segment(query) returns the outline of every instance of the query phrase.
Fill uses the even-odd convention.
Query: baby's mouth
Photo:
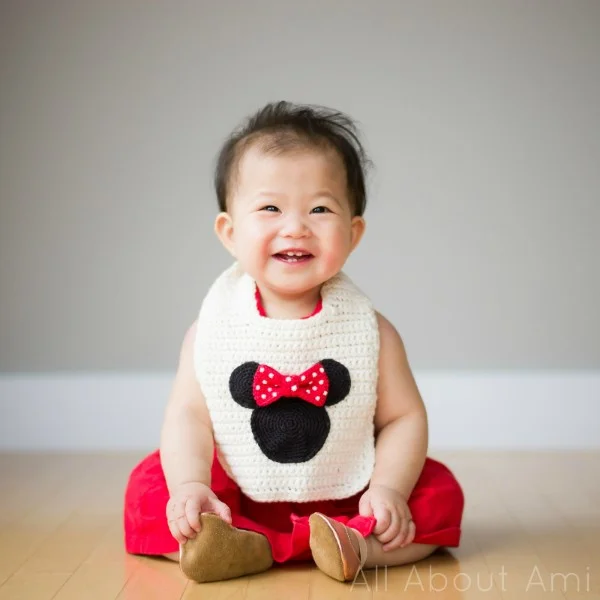
[[[274,258],[283,262],[290,263],[305,262],[313,258],[312,254],[300,252],[288,252],[284,253],[278,253],[273,255]]]

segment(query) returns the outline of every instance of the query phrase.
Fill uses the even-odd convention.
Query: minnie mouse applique
[[[255,362],[245,362],[232,371],[229,381],[229,387],[233,400],[241,406],[251,410],[251,429],[256,443],[267,458],[278,463],[298,463],[307,462],[317,454],[326,442],[330,429],[330,419],[326,409],[342,401],[350,393],[351,381],[349,370],[341,363],[332,359],[323,359],[302,373],[295,375],[284,375],[268,365]]]

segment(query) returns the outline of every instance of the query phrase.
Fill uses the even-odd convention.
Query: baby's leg
[[[179,553],[171,553],[167,554],[164,554],[163,556],[173,561],[179,562]]]
[[[367,550],[367,555],[363,568],[370,568],[386,566],[394,566],[413,563],[425,558],[434,552],[439,547],[435,545],[412,543],[407,546],[390,551],[384,552],[382,548],[382,544],[372,535],[365,539]]]
[[[396,566],[413,563],[425,558],[434,552],[440,546],[427,544],[412,543],[406,546],[389,551],[384,551],[382,543],[378,541],[375,535],[371,535],[364,539],[358,531],[347,527],[353,547],[362,564],[364,569],[387,566]]]
[[[366,569],[377,567],[392,566],[413,563],[430,555],[438,546],[427,544],[411,544],[405,547],[390,551],[384,552],[381,544],[373,534],[364,539],[358,531],[320,513],[313,513],[310,518],[310,545],[313,557],[318,567],[326,574],[340,581],[352,581],[361,568]]]

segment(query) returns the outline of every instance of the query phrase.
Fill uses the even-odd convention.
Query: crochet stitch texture
[[[374,418],[379,354],[379,334],[375,312],[370,301],[343,272],[324,284],[321,291],[323,306],[321,311],[306,319],[282,320],[260,316],[255,301],[255,282],[234,262],[212,285],[201,306],[194,349],[195,372],[209,409],[219,460],[247,497],[260,502],[291,501],[298,502],[345,498],[362,490],[369,482],[374,466]],[[287,395],[266,406],[257,406],[252,388],[262,384],[260,368],[267,365],[266,373],[278,372],[285,376],[299,375],[314,366],[322,368],[329,386],[327,401],[324,406],[316,406],[301,398]],[[315,393],[320,393],[320,373],[315,372]]]

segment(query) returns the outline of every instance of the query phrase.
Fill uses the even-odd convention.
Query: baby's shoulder
[[[182,346],[188,349],[193,349],[195,343],[198,323],[197,318],[189,327],[185,333]]]
[[[382,314],[379,311],[375,310],[374,311],[380,335],[384,335],[386,336],[396,334],[397,336],[397,331],[394,325]]]
[[[194,354],[195,348],[197,329],[197,320],[195,320],[188,328],[185,333],[181,345],[179,360],[179,366],[178,370],[180,375],[189,383],[195,380]]]
[[[379,312],[375,311],[376,318],[379,332],[380,344],[380,353],[398,353],[402,354],[405,352],[403,340],[395,326],[383,315]]]

